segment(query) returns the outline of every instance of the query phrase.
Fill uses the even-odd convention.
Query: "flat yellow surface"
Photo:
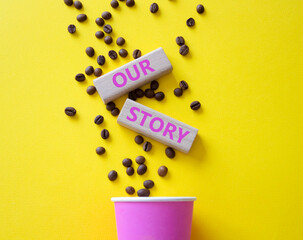
[[[192,234],[192,240],[300,240],[303,235],[303,179],[302,174],[303,124],[303,1],[296,0],[283,1],[279,0],[261,1],[204,0],[206,11],[202,16],[196,13],[195,8],[199,1],[177,0],[173,1],[159,0],[160,12],[153,16],[149,11],[150,0],[137,0],[134,8],[128,8],[123,1],[118,9],[111,9],[109,1],[99,0],[83,1],[84,9],[80,11],[64,4],[63,0],[25,1],[1,1],[0,16],[0,72],[1,76],[0,117],[0,240],[113,240],[117,239],[113,204],[109,199],[114,196],[126,196],[125,187],[131,185],[139,189],[145,179],[154,179],[156,187],[151,191],[151,196],[196,196]],[[86,87],[92,84],[92,75],[83,83],[76,82],[73,77],[90,65],[97,67],[96,58],[87,57],[84,50],[88,46],[94,46],[97,55],[106,54],[110,49],[119,50],[117,45],[106,46],[103,41],[95,38],[94,34],[99,28],[94,21],[105,10],[110,10],[114,17],[107,22],[113,26],[113,37],[123,36],[127,42],[125,47],[130,53],[138,47],[145,54],[159,47],[164,48],[174,68],[173,72],[159,80],[161,90],[165,92],[167,98],[162,102],[145,98],[138,101],[199,129],[199,134],[188,156],[177,151],[176,159],[168,159],[164,154],[165,146],[152,140],[153,150],[146,154],[133,140],[135,133],[118,125],[115,117],[111,116],[97,94],[90,96],[86,94]],[[147,159],[148,173],[142,176],[127,176],[121,162],[124,157],[134,158],[138,155],[144,155]],[[179,55],[175,37],[183,35],[190,49],[190,53],[186,58]],[[130,57],[113,61],[108,58],[102,70],[107,73],[133,59]],[[180,98],[173,96],[173,90],[180,80],[186,80],[191,88]],[[65,106],[73,106],[78,110],[76,118],[67,117],[64,113]],[[156,172],[160,165],[167,165],[170,175],[161,179]],[[116,182],[108,182],[107,173],[112,169],[116,169],[120,175]],[[188,106],[194,99],[202,102],[202,110],[194,112]],[[104,123],[98,127],[92,122],[98,113],[105,117]],[[78,23],[75,16],[84,11],[88,16],[86,23]],[[100,132],[104,127],[110,130],[110,140],[101,139]],[[104,146],[108,152],[103,156],[95,155],[96,146]],[[72,35],[67,32],[67,26],[72,23],[76,25],[78,34]],[[195,17],[196,27],[188,28],[185,22],[188,17]],[[120,109],[127,96],[125,96],[115,101]]]

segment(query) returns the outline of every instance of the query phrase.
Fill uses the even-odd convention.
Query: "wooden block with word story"
[[[145,84],[159,78],[164,75],[172,71],[172,66],[165,53],[163,49],[159,48],[147,54],[124,65],[98,78],[93,81],[96,88],[101,98],[105,104],[135,89],[140,87]]]
[[[122,109],[117,121],[119,124],[128,128],[158,141],[166,145],[183,152],[188,153],[197,134],[198,129],[190,126],[152,109],[129,99],[127,99]]]

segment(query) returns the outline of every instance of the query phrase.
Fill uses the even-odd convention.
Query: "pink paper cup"
[[[117,226],[118,240],[190,240],[193,210],[193,206],[196,199],[195,197],[117,197],[111,199],[115,205],[116,222]]]

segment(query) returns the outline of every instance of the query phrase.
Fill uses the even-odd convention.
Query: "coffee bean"
[[[73,2],[73,0],[64,0],[64,3],[68,6],[72,6]]]
[[[133,7],[135,5],[135,1],[133,0],[126,0],[126,5],[129,7]]]
[[[200,14],[202,14],[204,11],[204,6],[202,4],[198,4],[196,8],[197,12]]]
[[[113,40],[111,36],[107,36],[104,38],[104,42],[107,44],[111,44]]]
[[[195,20],[193,18],[189,18],[186,22],[187,26],[191,27],[195,25]]]
[[[146,182],[145,180],[143,184],[145,188],[150,189],[154,186],[154,182],[151,180],[146,180]]]
[[[180,81],[179,85],[182,90],[187,90],[189,86],[188,85],[186,81],[182,80],[183,81]]]
[[[158,175],[162,177],[166,176],[168,171],[168,170],[166,166],[162,166],[160,167],[159,167],[158,171]]]
[[[159,9],[159,8],[157,3],[152,3],[150,6],[150,12],[152,13],[156,13]]]
[[[179,97],[182,96],[183,92],[184,91],[180,88],[175,88],[174,91],[175,96]]]
[[[124,45],[125,41],[126,40],[122,37],[118,37],[116,41],[116,44],[120,46]]]
[[[72,107],[66,107],[65,110],[65,114],[69,116],[74,116],[76,113],[76,109]]]
[[[110,12],[106,11],[102,13],[102,18],[106,20],[109,20],[112,16]]]
[[[135,49],[133,52],[133,58],[136,59],[140,57],[141,57],[141,51],[139,49]]]
[[[75,1],[74,4],[75,8],[78,9],[82,9],[82,7],[83,7],[81,2],[79,1]]]
[[[135,172],[133,167],[127,167],[126,171],[127,175],[132,176],[134,173]]]
[[[153,80],[150,84],[150,88],[153,90],[157,90],[159,86],[159,84],[157,80]]]
[[[155,97],[156,100],[161,101],[165,98],[165,94],[162,92],[157,92],[154,97]]]
[[[102,66],[103,65],[105,64],[105,57],[103,55],[99,55],[97,59],[97,63]]]
[[[140,164],[137,169],[138,176],[139,175],[144,175],[142,174],[146,173],[147,169],[147,166],[144,164]]]
[[[87,18],[87,15],[85,14],[80,14],[77,16],[77,20],[80,22],[84,22]]]
[[[125,160],[124,158],[122,162],[123,166],[127,167],[131,167],[132,163],[132,160],[128,158],[125,158]]]
[[[189,50],[189,47],[188,46],[184,44],[184,45],[181,46],[179,50],[179,53],[184,56],[188,54]]]
[[[133,195],[135,193],[135,189],[131,186],[127,186],[129,187],[126,187],[126,191],[129,195]]]
[[[68,32],[72,34],[76,32],[76,26],[72,24],[68,26]]]
[[[98,77],[102,75],[102,69],[98,68],[95,68],[94,73],[95,76]]]
[[[76,81],[81,82],[85,80],[86,79],[84,74],[80,73],[75,76],[75,80],[78,80]]]
[[[113,181],[117,179],[118,175],[118,173],[114,170],[113,170],[109,172],[108,177],[110,181]]]
[[[118,1],[116,0],[112,0],[111,3],[112,8],[117,8],[119,5]]]
[[[97,115],[94,120],[94,123],[98,125],[100,125],[102,122],[103,124],[104,118],[102,115]]]
[[[150,193],[151,192],[147,189],[141,189],[137,191],[137,195],[140,197],[149,197]]]
[[[155,92],[151,89],[146,89],[145,92],[145,96],[148,98],[153,98],[155,94],[153,93]]]
[[[108,34],[112,32],[112,28],[111,25],[107,24],[103,27],[104,32],[108,33]]]
[[[135,89],[135,93],[137,97],[137,98],[141,98],[145,96],[145,94],[143,90],[138,88],[139,89]]]
[[[108,111],[112,111],[116,106],[114,102],[110,102],[106,104],[106,108]]]
[[[130,93],[129,91],[128,98],[134,101],[136,101],[137,97],[136,93],[134,92],[136,91],[131,91]]]
[[[152,144],[150,142],[146,141],[143,145],[143,150],[147,152],[149,152],[152,148]]]
[[[143,164],[145,161],[145,157],[143,156],[137,156],[136,159],[136,163],[141,164]]]
[[[185,41],[183,37],[182,36],[178,36],[176,39],[176,43],[180,46],[184,45],[185,43]]]
[[[172,159],[173,158],[175,157],[175,152],[173,148],[169,147],[168,146],[165,150],[165,153],[167,157]]]
[[[90,47],[87,47],[86,49],[86,53],[89,57],[93,57],[95,53],[94,48]]]
[[[97,147],[96,149],[96,153],[99,155],[103,155],[105,152],[106,151],[104,147]]]
[[[93,74],[94,70],[93,66],[89,66],[85,69],[85,73],[88,75],[89,75]]]
[[[201,106],[200,102],[199,101],[195,101],[191,103],[190,106],[192,110],[198,110]]]
[[[97,31],[95,34],[95,35],[98,39],[102,39],[104,36],[104,32],[101,31]]]
[[[96,90],[95,86],[88,86],[86,92],[88,93],[86,94],[93,95],[96,91]]]
[[[111,111],[112,116],[116,116],[119,115],[120,111],[118,108],[115,108],[112,110]]]
[[[117,55],[118,56],[116,52],[114,50],[110,50],[108,54],[110,58],[114,60],[117,59]]]
[[[95,21],[98,26],[103,26],[104,24],[104,20],[102,18],[98,17],[98,19],[97,17]]]
[[[103,129],[101,132],[101,136],[103,139],[107,139],[109,136],[109,131],[107,129]]]
[[[126,49],[120,49],[119,51],[119,55],[124,58],[128,55],[128,53]]]
[[[142,144],[144,140],[142,136],[138,135],[135,137],[135,142],[140,145],[141,144]]]

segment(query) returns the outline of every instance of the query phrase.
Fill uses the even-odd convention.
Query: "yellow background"
[[[152,0],[138,1],[135,7],[129,9],[122,1],[118,9],[112,10],[107,0],[83,0],[84,9],[80,11],[66,5],[61,1],[10,0],[1,2],[0,19],[0,63],[1,82],[0,107],[0,240],[70,239],[74,240],[117,239],[113,204],[109,199],[114,196],[126,196],[125,187],[132,184],[138,190],[145,179],[154,179],[156,186],[151,192],[151,196],[196,196],[192,235],[192,240],[268,240],[303,239],[302,173],[303,73],[303,1],[297,0],[245,1],[219,0],[203,0],[206,10],[204,15],[197,14],[195,8],[200,1],[177,0],[173,1],[159,0],[160,12],[154,15],[148,11]],[[106,46],[103,41],[95,38],[94,34],[99,28],[93,21],[105,10],[110,10],[114,17],[108,21],[113,27],[113,37],[123,36],[126,40],[125,48],[131,53],[137,47],[145,54],[159,47],[164,48],[174,68],[172,73],[160,79],[160,89],[166,93],[166,99],[162,102],[145,98],[138,101],[144,104],[198,128],[200,133],[188,155],[177,152],[175,160],[168,159],[164,153],[165,146],[152,140],[153,150],[146,154],[133,140],[135,133],[118,125],[115,118],[108,113],[98,95],[87,96],[86,89],[93,81],[92,75],[83,83],[76,82],[73,77],[90,65],[97,67],[96,58],[87,57],[84,50],[88,46],[94,46],[97,55],[106,53],[111,49],[119,50],[117,45]],[[121,162],[124,157],[134,158],[142,154],[147,158],[148,174],[141,176],[127,176]],[[185,57],[180,56],[174,37],[183,35],[190,49],[190,54]],[[131,60],[130,56],[113,61],[108,58],[103,70],[108,72]],[[181,98],[174,97],[173,90],[180,80],[186,80],[190,87]],[[169,175],[163,179],[155,174],[160,164],[169,167]],[[116,169],[120,175],[116,182],[109,182],[106,175],[110,169]],[[73,106],[78,110],[76,118],[67,117],[64,113],[65,106]],[[194,112],[188,106],[194,99],[202,102],[202,110]],[[100,126],[94,125],[93,120],[98,113],[104,115],[106,121]],[[88,16],[86,23],[78,23],[75,16],[84,11]],[[105,126],[110,132],[110,140],[101,140],[100,132]],[[97,156],[94,149],[101,144],[108,152],[103,156]],[[188,28],[184,23],[188,17],[195,17],[196,27]],[[77,26],[77,34],[72,35],[67,32],[67,26],[72,23]],[[116,101],[120,109],[124,105],[125,96]]]

